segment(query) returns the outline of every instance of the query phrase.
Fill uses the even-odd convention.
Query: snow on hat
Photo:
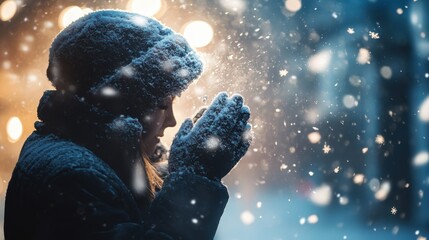
[[[57,90],[74,93],[89,100],[100,104],[109,110],[123,114],[138,114],[142,108],[154,106],[167,96],[178,95],[187,88],[189,84],[201,74],[203,66],[199,58],[183,37],[154,19],[137,14],[119,10],[99,10],[91,13],[75,21],[59,33],[51,45],[47,72],[48,78]]]

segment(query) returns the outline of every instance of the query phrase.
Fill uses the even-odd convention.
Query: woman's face
[[[164,130],[168,127],[174,127],[176,124],[176,120],[174,116],[173,107],[173,103],[174,97],[167,97],[154,109],[150,111],[143,117],[142,121],[143,125],[142,144],[142,149],[147,155],[151,155],[154,151],[157,144],[158,144],[160,140],[159,138],[164,136]]]

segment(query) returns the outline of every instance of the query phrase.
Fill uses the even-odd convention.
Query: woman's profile
[[[41,98],[37,111],[39,120],[35,124],[35,130],[25,142],[8,186],[6,195],[4,232],[6,240],[23,239],[213,239],[228,198],[227,188],[220,181],[237,163],[247,151],[251,141],[249,120],[250,113],[241,96],[220,93],[195,122],[189,118],[183,122],[173,141],[168,158],[168,175],[162,179],[149,160],[166,128],[176,126],[172,102],[202,73],[202,62],[183,37],[154,19],[121,10],[101,10],[89,14],[77,20],[57,35],[50,48],[47,75],[55,90],[46,91]]]

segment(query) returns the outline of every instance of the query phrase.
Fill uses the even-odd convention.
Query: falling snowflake
[[[178,75],[181,77],[187,77],[189,74],[189,70],[185,69],[181,69],[178,71]]]
[[[146,18],[139,16],[134,17],[132,18],[132,22],[138,26],[142,27],[148,24],[148,20]]]
[[[214,150],[218,148],[220,144],[220,139],[216,137],[212,136],[208,138],[205,143],[206,143],[206,148],[210,150]]]
[[[122,75],[126,77],[132,77],[134,75],[134,71],[135,71],[133,67],[129,66],[124,66],[126,67],[122,67],[121,70]]]
[[[354,34],[355,32],[353,28],[348,28],[347,31],[349,34]]]
[[[101,89],[101,94],[107,97],[110,97],[115,96],[119,94],[117,90],[113,88],[109,87],[105,87]]]
[[[289,167],[287,165],[283,163],[282,165],[281,163],[280,170],[282,171],[287,169]]]
[[[281,70],[280,69],[279,73],[281,77],[283,77],[287,75],[288,73],[289,72],[285,69]]]
[[[338,173],[340,171],[340,167],[338,165],[334,170],[335,173]]]
[[[391,211],[391,214],[395,215],[397,213],[397,209],[394,207],[392,207],[390,213]]]
[[[327,154],[332,150],[330,146],[326,144],[326,141],[323,148],[324,149],[322,149],[325,154]]]
[[[369,30],[369,34],[372,39],[379,39],[380,38],[378,33],[370,31]]]
[[[384,144],[385,140],[383,136],[381,135],[377,135],[375,139],[375,142],[380,145]]]

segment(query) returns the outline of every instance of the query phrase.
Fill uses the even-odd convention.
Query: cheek
[[[147,115],[144,117],[143,118],[142,124],[144,132],[144,135],[148,135],[155,132],[155,133],[161,128],[162,128],[165,118],[163,112],[159,111],[156,111],[152,113]]]

